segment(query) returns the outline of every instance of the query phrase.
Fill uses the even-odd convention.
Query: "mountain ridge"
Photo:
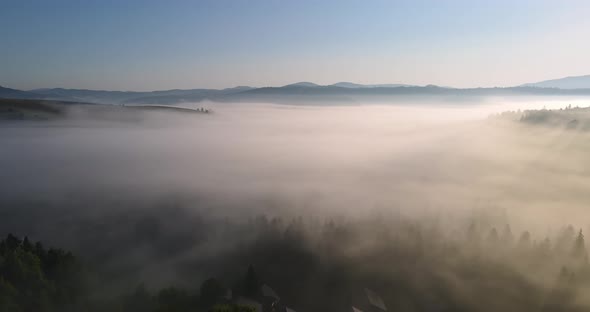
[[[32,99],[36,99],[41,98],[44,96],[35,93],[21,90],[4,87],[0,85],[0,98],[8,98],[25,99],[29,98]]]
[[[553,88],[564,89],[581,89],[590,88],[590,75],[584,75],[580,76],[571,76],[560,78],[541,81],[533,83],[528,83],[520,86],[527,87]]]
[[[367,85],[348,82],[340,82],[328,85],[321,85],[310,82],[299,82],[277,87],[257,87],[241,86],[222,89],[178,89],[147,91],[119,91],[57,88],[49,88],[35,89],[26,91],[0,87],[0,98],[33,99],[38,99],[83,102],[99,104],[131,105],[150,104],[171,105],[206,101],[221,102],[269,102],[276,103],[339,102],[343,103],[386,102],[435,96],[442,97],[456,97],[511,96],[521,95],[544,96],[590,96],[590,75],[549,80],[544,82],[589,79],[589,84],[587,88],[566,88],[544,87],[542,82],[522,85],[513,87],[471,88],[453,88],[434,85],[418,86],[402,84],[373,84]]]

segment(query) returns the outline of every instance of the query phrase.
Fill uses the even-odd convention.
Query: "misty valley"
[[[590,266],[584,235],[590,231],[587,215],[589,172],[587,161],[590,150],[589,113],[583,98],[502,97],[473,103],[424,100],[420,105],[307,105],[200,102],[178,106],[110,105],[34,99],[0,99],[0,232],[0,311],[508,311],[590,311]]]
[[[118,0],[114,1],[36,0],[0,0],[0,312],[590,312],[590,56],[590,1],[584,0],[449,0],[445,1],[271,0]]]

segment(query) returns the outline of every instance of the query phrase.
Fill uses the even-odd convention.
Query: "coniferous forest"
[[[567,225],[549,235],[542,235],[523,229],[513,230],[508,223],[496,224],[483,220],[465,220],[454,227],[445,226],[439,219],[420,220],[396,216],[361,220],[345,219],[286,219],[260,216],[245,222],[222,220],[209,227],[206,236],[217,241],[234,241],[233,246],[208,257],[198,254],[175,265],[182,273],[177,282],[166,285],[154,282],[149,276],[144,280],[87,257],[80,248],[80,254],[51,246],[50,242],[40,242],[10,233],[0,242],[0,311],[313,311],[358,310],[420,311],[586,311],[589,306],[587,300],[590,283],[590,269],[583,230]],[[145,221],[138,221],[136,230],[147,231]],[[138,267],[145,266],[150,259],[142,259],[133,264]],[[155,243],[163,234],[154,234],[151,238]],[[127,279],[126,287],[113,287]]]

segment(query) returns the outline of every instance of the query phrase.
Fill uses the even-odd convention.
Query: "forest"
[[[501,218],[483,218],[451,223],[443,218],[417,219],[400,215],[358,219],[313,219],[295,218],[288,220],[262,215],[244,222],[225,221],[214,225],[215,231],[204,236],[216,235],[222,241],[242,237],[234,246],[207,259],[201,257],[184,263],[183,273],[186,284],[148,285],[143,281],[127,275],[132,281],[127,288],[114,291],[110,274],[130,274],[126,272],[109,272],[112,268],[88,258],[20,236],[9,234],[0,242],[0,311],[334,311],[338,310],[383,311],[583,311],[589,310],[590,269],[583,231],[568,224],[551,235],[539,235],[527,230],[515,231]],[[138,221],[136,231],[146,230],[146,225]],[[199,271],[209,272],[210,276],[199,279]],[[147,259],[134,264],[140,267]]]

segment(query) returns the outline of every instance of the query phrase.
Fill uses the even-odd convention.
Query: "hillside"
[[[30,99],[43,98],[43,95],[37,94],[33,92],[22,91],[20,90],[8,88],[0,86],[0,98],[4,98],[23,99]]]
[[[41,98],[53,100],[59,100],[106,104],[163,104],[167,105],[190,102],[199,102],[208,99],[212,99],[221,96],[246,91],[253,88],[241,86],[240,87],[230,88],[220,90],[214,89],[198,89],[180,90],[180,89],[145,92],[127,91],[110,91],[102,90],[68,89],[59,88],[47,89],[38,89],[30,91],[38,95],[36,98]]]
[[[342,105],[364,103],[394,103],[399,101],[407,102],[437,99],[464,100],[476,100],[483,97],[496,96],[590,96],[590,76],[582,76],[554,80],[514,87],[496,88],[450,88],[433,85],[419,86],[414,86],[399,84],[386,84],[366,85],[347,82],[341,82],[330,85],[320,85],[309,82],[300,82],[279,87],[265,87],[255,88],[244,86],[222,89],[193,89],[183,90],[179,89],[143,92],[73,89],[54,88],[25,91],[0,87],[0,98],[29,99],[43,99],[48,100],[123,105],[172,105],[184,103],[196,103],[205,101],[222,102],[238,102],[319,105],[332,104]]]
[[[441,87],[432,85],[424,86],[403,86],[377,85],[373,86],[363,85],[356,86],[347,84],[343,84],[323,86],[302,82],[279,87],[263,87],[259,88],[239,87],[219,90],[213,89],[174,90],[143,92],[102,91],[84,90],[54,89],[35,91],[48,99],[108,104],[127,104],[131,105],[146,104],[171,105],[183,103],[196,103],[205,101],[222,102],[240,102],[290,104],[352,104],[378,102],[376,103],[419,100],[449,97],[453,99],[468,98],[477,98],[491,96],[590,96],[590,89],[555,89],[532,87],[487,88],[474,88],[462,89]]]
[[[111,113],[116,112],[115,116],[132,116],[141,111],[150,112],[162,112],[200,114],[206,114],[211,112],[202,108],[197,110],[170,106],[146,105],[125,106],[111,105],[97,105],[89,103],[46,100],[24,99],[0,99],[0,121],[5,120],[50,120],[58,118],[64,118],[68,116],[68,112],[72,109],[76,110],[79,116],[93,117],[101,119],[108,119],[112,118]]]
[[[534,83],[529,83],[522,86],[530,87],[548,88],[571,89],[586,89],[590,88],[590,75],[586,75],[584,76],[574,76],[557,79],[547,80]]]
[[[386,88],[405,87],[409,87],[413,85],[401,84],[369,84],[371,85],[360,84],[348,82],[340,82],[330,85],[333,86],[347,88]]]

